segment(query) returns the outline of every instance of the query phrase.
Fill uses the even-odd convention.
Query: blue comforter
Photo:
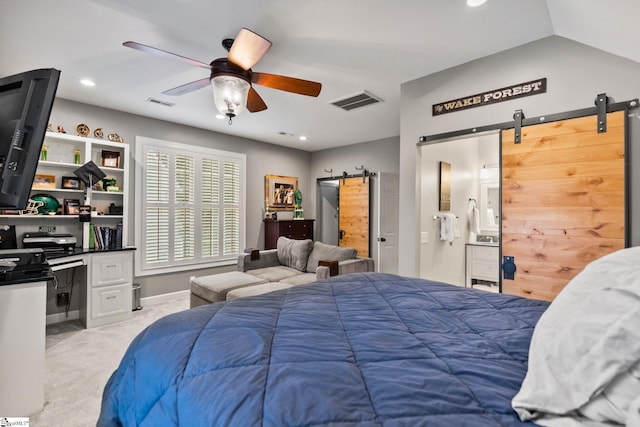
[[[133,342],[105,387],[98,426],[381,426],[491,426],[534,425],[520,422],[510,404],[526,373],[528,348],[534,326],[549,303],[386,274],[366,273],[341,276],[277,292],[203,306],[162,318],[141,333]]]

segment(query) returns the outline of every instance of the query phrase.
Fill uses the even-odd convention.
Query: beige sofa
[[[205,304],[265,293],[328,278],[330,274],[330,266],[318,266],[320,261],[337,261],[337,274],[374,271],[373,258],[358,257],[355,249],[306,240],[297,240],[280,237],[277,243],[277,249],[259,251],[257,259],[253,259],[250,253],[240,254],[238,258],[237,271],[191,278],[191,308]]]

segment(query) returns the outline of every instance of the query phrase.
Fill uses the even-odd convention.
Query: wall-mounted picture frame
[[[450,211],[451,203],[451,164],[441,161],[439,174],[440,178],[439,205],[439,210],[445,212]]]
[[[64,199],[64,214],[67,215],[78,215],[79,211],[80,201],[76,199]]]
[[[81,188],[80,179],[76,177],[67,177],[63,176],[61,179],[61,188],[63,189],[67,189],[78,190]]]
[[[298,188],[298,178],[289,176],[273,175],[265,175],[265,205],[267,210],[294,210],[294,193]]]
[[[101,165],[105,167],[120,168],[120,152],[115,151],[102,150],[101,155]]]
[[[33,188],[55,188],[56,178],[54,175],[36,174],[32,185]]]

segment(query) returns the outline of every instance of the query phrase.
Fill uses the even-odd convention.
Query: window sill
[[[207,268],[222,267],[237,264],[237,256],[236,258],[205,263],[201,263],[177,265],[143,270],[136,266],[135,273],[135,277],[139,277],[157,275],[176,273],[193,270],[199,270]]]

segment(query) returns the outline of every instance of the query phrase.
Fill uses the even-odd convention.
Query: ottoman
[[[193,277],[190,282],[190,307],[193,308],[202,305],[225,300],[228,292],[238,288],[265,283],[265,280],[252,275],[237,271],[222,273],[207,276]]]

